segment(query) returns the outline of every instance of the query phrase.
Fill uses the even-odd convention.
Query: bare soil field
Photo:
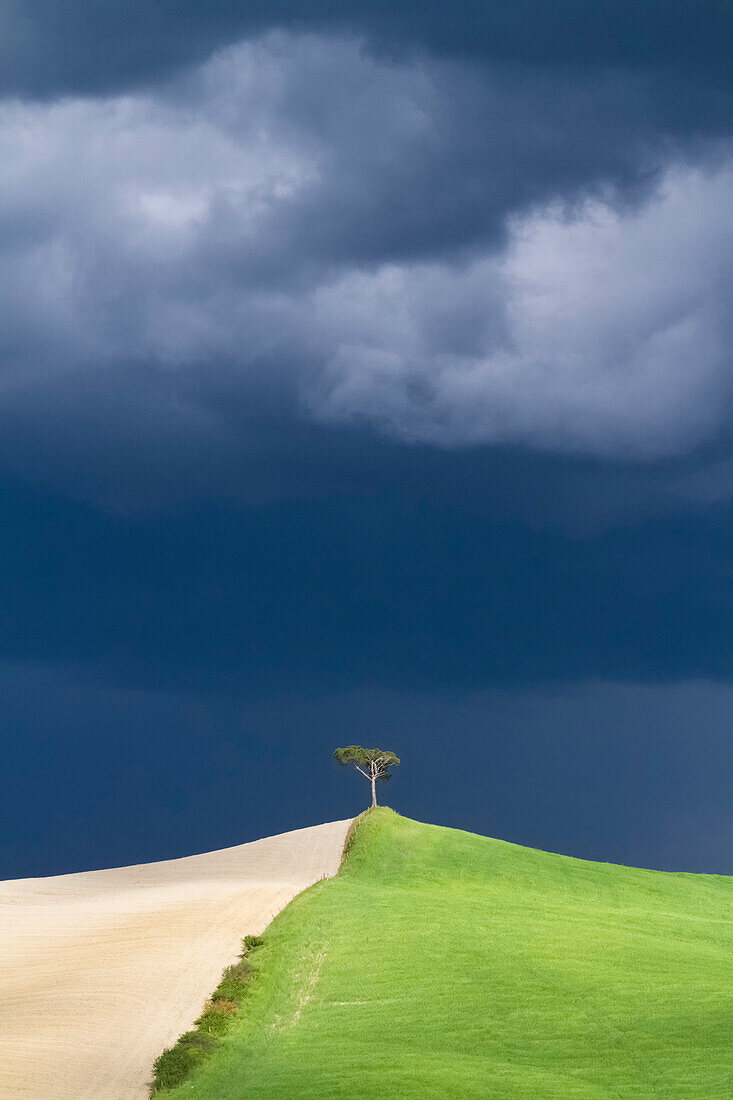
[[[349,820],[294,831],[224,850],[163,862],[37,879],[0,882],[0,1097],[22,1100],[137,1100],[147,1096],[152,1064],[157,1055],[192,1025],[226,965],[236,960],[243,935],[258,934],[291,899],[313,882],[337,873]]]

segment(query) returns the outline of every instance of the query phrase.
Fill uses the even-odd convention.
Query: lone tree
[[[371,749],[356,745],[353,745],[335,749],[334,756],[339,765],[352,765],[371,782],[372,798],[372,807],[377,806],[376,789],[376,781],[388,781],[391,777],[390,769],[400,764],[400,760],[393,752],[375,748]]]

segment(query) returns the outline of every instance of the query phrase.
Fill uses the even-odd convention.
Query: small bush
[[[243,940],[243,944],[244,952],[247,953],[250,951],[263,945],[264,941],[262,936],[246,935]]]
[[[156,1060],[154,1064],[155,1082],[153,1092],[163,1089],[173,1089],[185,1081],[208,1054],[213,1045],[212,1041],[197,1031],[190,1031],[181,1036],[175,1046],[164,1051]]]
[[[236,1014],[238,1006],[236,1002],[223,996],[218,992],[209,1000],[205,1004],[203,1016],[212,1013],[222,1016],[231,1016]]]
[[[228,1029],[232,1016],[236,1014],[237,1005],[233,1002],[226,999],[216,1000],[212,998],[206,1002],[203,1013],[196,1022],[200,1032],[207,1036],[216,1038],[224,1034]]]
[[[241,1001],[246,991],[246,987],[251,971],[248,963],[244,960],[227,968],[224,972],[220,985],[212,996],[212,1001],[227,1000],[234,1002],[238,1005]]]

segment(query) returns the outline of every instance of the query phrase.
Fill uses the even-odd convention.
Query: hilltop
[[[304,892],[275,919],[253,957],[254,977],[228,1033],[186,1085],[158,1096],[204,1100],[327,1098],[533,1097],[727,1097],[733,1094],[729,1024],[733,1010],[733,880],[725,877],[656,872],[588,862],[406,819],[385,808],[362,817],[339,875]]]

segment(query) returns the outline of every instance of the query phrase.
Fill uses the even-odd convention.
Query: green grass
[[[312,887],[277,916],[252,962],[253,978],[229,1029],[187,1083],[161,1095],[200,1100],[370,1098],[465,1098],[680,1097],[729,1098],[733,1095],[733,879],[715,876],[668,874],[581,861],[405,819],[384,808],[363,817],[339,877]]]

